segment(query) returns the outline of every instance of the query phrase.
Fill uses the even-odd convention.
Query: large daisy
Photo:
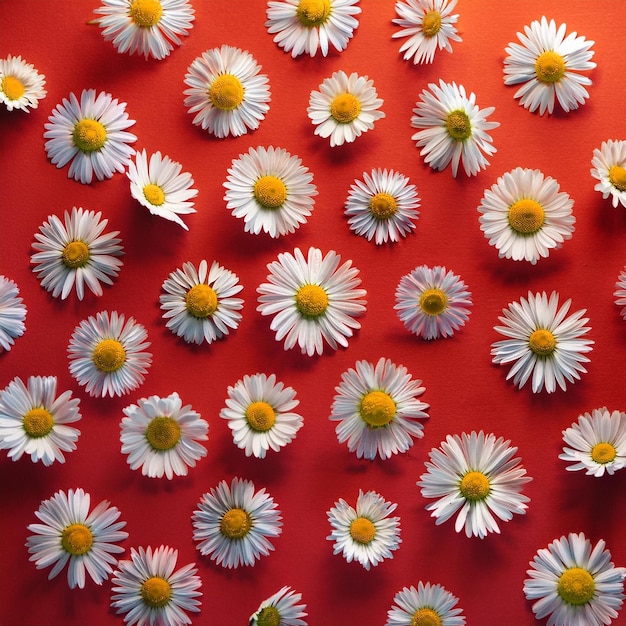
[[[27,314],[27,309],[19,295],[19,289],[16,283],[5,276],[0,275],[0,351],[10,351],[14,343],[16,338],[22,336],[26,329],[24,321]]]
[[[395,595],[394,600],[395,605],[388,611],[388,618],[385,626],[463,626],[466,622],[461,609],[456,607],[459,599],[439,584],[423,583],[419,581],[417,590],[413,585],[409,588],[405,587]]]
[[[622,307],[620,313],[621,317],[626,320],[626,265],[622,271],[621,271],[615,284],[615,290],[613,294],[616,298],[615,303],[618,307]],[[0,321],[2,316],[2,310],[0,305]],[[0,340],[1,338],[1,331],[0,333]]]
[[[626,208],[626,140],[609,140],[602,142],[600,149],[594,149],[592,163],[591,176],[599,181],[593,189],[602,193],[603,200],[611,197],[612,206],[617,207],[619,203]]]
[[[39,101],[47,95],[45,87],[45,76],[39,73],[34,66],[22,59],[21,54],[16,57],[9,54],[6,59],[0,59],[0,102],[10,111],[17,109],[27,112],[38,107]]]
[[[340,266],[341,258],[335,251],[329,251],[324,257],[320,249],[310,247],[306,258],[300,249],[296,248],[293,253],[280,253],[277,260],[268,264],[269,273],[266,283],[262,283],[257,289],[259,294],[257,310],[263,314],[274,316],[270,325],[271,330],[275,331],[277,342],[285,339],[284,346],[285,350],[293,348],[297,344],[306,355],[322,354],[324,340],[334,351],[340,346],[347,347],[349,338],[361,324],[354,318],[364,312],[366,290],[357,288],[361,281],[358,270],[349,259]]]
[[[284,586],[277,592],[262,602],[256,612],[249,617],[249,626],[307,626],[307,622],[303,618],[307,616],[306,610],[306,604],[300,602],[302,598],[302,593],[297,593],[288,586]]]
[[[544,387],[547,393],[555,392],[557,383],[562,390],[566,390],[566,381],[573,383],[587,370],[582,364],[590,361],[584,354],[591,351],[594,341],[582,338],[591,328],[584,326],[589,320],[583,317],[586,308],[567,316],[572,300],[567,300],[559,309],[558,304],[559,294],[553,291],[548,299],[546,292],[533,294],[529,291],[527,299],[522,297],[519,302],[512,302],[499,318],[503,325],[494,327],[496,331],[507,338],[492,344],[491,354],[495,364],[513,364],[507,375],[507,380],[513,378],[513,383],[520,388],[532,377],[532,391],[538,394]]]

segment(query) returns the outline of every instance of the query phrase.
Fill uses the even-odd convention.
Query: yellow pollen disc
[[[158,23],[161,18],[163,11],[161,4],[158,0],[133,0],[130,5],[129,12],[130,17],[137,26],[145,28],[150,28]]]
[[[423,34],[427,37],[431,37],[435,35],[440,31],[441,27],[441,14],[436,10],[432,10],[425,14],[422,21],[422,30]]]
[[[610,183],[616,188],[621,191],[626,191],[626,169],[618,165],[614,165],[610,167],[608,175]]]
[[[206,318],[214,314],[218,306],[218,301],[216,291],[206,284],[199,284],[192,287],[187,293],[185,298],[187,311],[193,316],[197,318]]]
[[[148,425],[146,431],[145,436],[152,448],[161,451],[168,450],[175,447],[180,440],[181,432],[180,426],[174,418],[167,416],[159,416],[152,419]]]
[[[552,354],[556,347],[556,339],[551,331],[543,329],[539,329],[532,332],[529,338],[529,347],[534,353],[540,356],[548,356]]]
[[[165,200],[165,195],[162,188],[158,185],[154,184],[147,184],[143,189],[144,196],[149,203],[155,206],[160,206],[164,204]]]
[[[77,523],[70,525],[63,530],[61,537],[61,542],[63,549],[71,555],[78,556],[85,554],[90,550],[93,543],[93,535],[89,528],[83,524]]]
[[[62,261],[66,267],[74,269],[84,267],[88,262],[90,258],[90,253],[89,248],[83,241],[76,240],[67,244],[63,250],[62,255]]]
[[[220,523],[220,530],[223,535],[231,539],[241,539],[249,532],[252,526],[252,521],[250,516],[247,512],[240,508],[234,508],[227,511],[224,515]]]
[[[214,106],[218,109],[228,111],[236,109],[243,101],[244,97],[244,89],[240,80],[235,76],[231,74],[223,74],[216,77],[212,83],[208,91],[209,98]]]
[[[23,428],[27,435],[32,438],[38,438],[47,436],[52,431],[54,424],[54,420],[49,411],[42,407],[38,407],[30,410],[23,417]]]
[[[299,312],[306,318],[316,318],[325,313],[329,303],[327,293],[320,285],[308,284],[299,288],[296,294],[296,306]]]
[[[296,14],[301,24],[307,27],[312,27],[319,26],[325,23],[330,14],[330,0],[300,0],[300,1],[296,10]]]
[[[281,615],[277,608],[273,606],[267,606],[262,609],[257,617],[255,622],[257,626],[280,626],[281,622]]]
[[[254,197],[264,208],[273,209],[279,208],[285,201],[287,196],[287,192],[285,184],[280,178],[271,175],[267,175],[259,178],[254,185]]]
[[[617,455],[617,452],[615,448],[612,444],[606,442],[602,442],[593,446],[591,452],[591,456],[593,460],[597,463],[604,464],[608,463],[614,460]]]
[[[339,123],[349,123],[356,119],[359,115],[361,110],[361,104],[358,98],[350,93],[344,93],[337,96],[332,100],[330,108],[331,116]]]
[[[574,567],[564,571],[560,577],[557,586],[557,592],[563,601],[574,606],[578,606],[586,604],[593,598],[595,590],[595,584],[593,576],[586,570],[582,568]]]
[[[141,587],[141,596],[144,603],[150,607],[161,608],[165,607],[169,602],[171,598],[171,587],[167,580],[157,576],[155,576],[144,581]]]
[[[359,407],[359,414],[369,427],[374,428],[378,428],[386,426],[396,416],[396,404],[388,393],[381,391],[369,391],[361,400]]]
[[[449,113],[446,119],[446,125],[449,135],[454,139],[458,141],[463,141],[469,138],[472,134],[472,130],[470,120],[468,116],[464,111],[456,110]]]
[[[419,303],[420,308],[426,315],[433,316],[439,315],[445,311],[447,307],[448,299],[444,291],[438,288],[431,288],[423,291],[420,296]]]
[[[98,121],[91,119],[83,119],[75,124],[73,132],[73,141],[76,147],[85,152],[91,152],[100,150],[104,145],[106,141],[107,135],[105,127]]]
[[[372,521],[364,517],[358,517],[352,521],[350,525],[350,535],[355,542],[362,544],[369,544],[376,537],[376,528]]]
[[[271,405],[263,401],[257,401],[250,404],[245,411],[245,417],[250,427],[254,430],[260,432],[265,432],[271,429],[275,422],[276,417],[275,412]]]
[[[419,608],[413,615],[411,619],[410,626],[442,626],[443,623],[441,618],[437,612],[430,608]]]
[[[380,192],[371,197],[368,207],[370,212],[376,219],[383,220],[391,218],[397,211],[397,203],[395,198],[391,195],[384,192]]]
[[[2,80],[0,84],[0,88],[5,95],[11,100],[18,100],[25,94],[25,86],[19,79],[13,76],[7,75]]]
[[[460,491],[462,496],[468,500],[475,501],[482,500],[487,497],[490,492],[490,484],[488,479],[482,472],[474,471],[469,471],[462,479],[460,485]]]
[[[533,234],[540,230],[544,223],[545,219],[545,213],[543,207],[537,201],[530,199],[522,199],[515,202],[509,207],[508,216],[508,221],[511,228],[518,233],[524,235],[528,235]]]
[[[554,83],[559,81],[564,75],[566,70],[565,61],[561,55],[553,51],[546,51],[539,55],[535,63],[535,73],[538,80],[545,83]]]
[[[125,362],[126,358],[126,354],[122,345],[119,341],[112,339],[104,339],[99,342],[94,349],[92,357],[94,363],[98,370],[105,372],[113,372],[119,370]]]

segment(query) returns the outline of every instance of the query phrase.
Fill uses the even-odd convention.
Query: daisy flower
[[[462,280],[452,272],[441,266],[428,267],[424,265],[417,267],[411,272],[402,277],[395,291],[396,303],[394,307],[399,318],[409,331],[427,340],[450,336],[467,322],[470,312],[468,307],[472,306],[471,294]]]
[[[35,562],[37,570],[53,565],[48,577],[49,580],[58,575],[66,565],[69,588],[85,588],[85,572],[98,586],[107,580],[117,562],[115,555],[125,551],[118,543],[127,539],[128,533],[121,530],[127,523],[123,521],[117,521],[120,516],[120,511],[105,500],[101,502],[90,512],[90,494],[79,488],[67,492],[60,490],[49,499],[42,501],[35,515],[42,523],[29,524],[28,529],[33,534],[28,537],[26,545],[31,556],[29,560]]]
[[[504,81],[506,85],[522,85],[513,96],[520,99],[520,105],[532,112],[539,108],[539,114],[543,115],[546,110],[552,115],[555,98],[565,112],[575,109],[584,104],[589,95],[585,87],[591,85],[591,80],[579,72],[594,69],[597,63],[591,61],[595,51],[589,49],[595,44],[574,32],[566,36],[566,24],[559,25],[558,30],[554,20],[548,21],[544,15],[540,22],[536,20],[524,28],[525,35],[518,32],[517,37],[521,43],[510,43],[505,49],[507,56],[504,61]]]
[[[339,52],[345,49],[355,30],[358,26],[358,20],[354,17],[362,12],[357,5],[360,0],[284,0],[268,2],[266,26],[270,35],[275,34],[274,41],[294,58],[304,53],[314,57],[319,49],[325,58],[328,54],[329,44]]]
[[[192,623],[186,612],[200,612],[201,581],[193,562],[175,571],[179,551],[162,545],[158,548],[131,548],[130,560],[120,560],[112,577],[112,586],[111,607],[117,610],[117,614],[125,614],[124,621],[129,626],[136,624],[140,626],[167,624],[169,626],[184,626]]]
[[[306,610],[306,604],[298,604],[302,598],[302,593],[297,593],[288,586],[284,586],[276,593],[262,602],[257,610],[249,619],[249,626],[306,626],[307,622],[303,618],[307,616]]]
[[[16,282],[0,274],[0,351],[10,351],[15,339],[23,335],[26,329],[24,322],[27,312],[27,307],[23,304],[23,300],[19,295],[19,289]]]
[[[282,530],[281,515],[272,497],[263,489],[256,491],[253,482],[235,477],[229,486],[225,480],[203,495],[198,507],[193,514],[193,537],[201,554],[208,555],[216,564],[228,568],[235,568],[241,565],[253,566],[259,557],[269,555],[274,548],[269,538],[279,537]]]
[[[572,383],[580,378],[580,372],[585,373],[586,369],[582,364],[590,361],[584,354],[592,350],[593,341],[581,337],[592,329],[584,326],[589,320],[582,317],[587,309],[583,309],[566,317],[571,304],[571,298],[558,308],[559,293],[553,291],[548,299],[546,292],[533,294],[529,291],[527,300],[522,297],[519,302],[512,302],[499,318],[503,326],[495,326],[495,330],[507,338],[492,344],[491,354],[495,364],[513,363],[506,380],[513,378],[514,384],[521,388],[532,375],[532,391],[537,394],[545,387],[546,392],[551,393],[555,391],[557,382],[562,391],[566,389],[566,380]]]
[[[360,324],[354,317],[364,313],[366,301],[362,299],[366,294],[366,290],[357,288],[361,282],[358,269],[352,266],[352,261],[348,260],[340,266],[341,258],[335,251],[329,251],[324,257],[319,249],[310,247],[306,258],[300,249],[296,248],[293,253],[280,253],[277,260],[266,265],[270,272],[267,283],[263,283],[257,288],[259,305],[257,309],[263,315],[274,315],[270,327],[276,333],[276,341],[285,339],[284,350],[292,349],[297,343],[304,355],[322,354],[324,339],[334,351],[340,345],[347,348],[347,339],[353,335],[353,331],[360,328]]]
[[[616,289],[613,294],[616,298],[615,303],[618,307],[623,307],[620,312],[621,316],[626,320],[626,265],[620,273],[617,281],[615,284]],[[0,320],[1,318],[1,307],[0,305]],[[0,340],[1,338],[1,332],[0,334]]]
[[[131,317],[126,320],[124,315],[112,312],[103,311],[82,321],[74,330],[68,348],[70,373],[89,395],[96,397],[119,396],[126,394],[140,386],[151,363],[152,354],[142,351],[149,346],[146,329]]]
[[[330,138],[330,146],[333,147],[352,142],[363,133],[373,129],[375,121],[385,117],[385,113],[379,110],[384,102],[378,96],[372,80],[354,73],[348,75],[341,70],[333,73],[330,78],[326,78],[319,87],[319,91],[311,91],[307,112],[312,124],[316,126],[314,134],[324,138]]]
[[[595,149],[593,153],[591,175],[600,182],[595,185],[594,190],[601,192],[604,200],[610,196],[613,208],[620,204],[626,208],[626,141],[609,140],[602,143],[600,149]]]
[[[226,45],[222,47],[208,50],[194,60],[189,67],[185,76],[185,84],[190,88],[183,91],[187,97],[184,103],[190,114],[196,114],[192,122],[219,138],[244,135],[250,130],[256,130],[269,110],[270,94],[267,76],[259,73],[261,68],[249,52]]]
[[[0,59],[0,101],[8,110],[19,109],[27,112],[38,107],[39,101],[47,96],[47,91],[43,88],[46,82],[44,74],[39,74],[34,66],[22,59],[21,54],[16,57],[9,54],[6,59]]]
[[[187,476],[188,467],[195,467],[196,461],[207,455],[206,448],[199,442],[208,440],[209,424],[187,405],[183,406],[179,395],[175,392],[166,397],[152,396],[140,399],[137,404],[132,404],[123,409],[125,417],[121,420],[121,453],[127,455],[127,462],[133,470],[140,468],[144,476],[161,478],[164,474],[169,480],[176,476]]]
[[[425,462],[427,470],[416,484],[421,487],[422,497],[435,498],[435,502],[428,504],[426,508],[436,520],[436,525],[442,524],[456,514],[455,531],[459,532],[464,529],[467,537],[477,536],[483,539],[490,532],[501,533],[496,517],[503,521],[510,521],[514,514],[524,514],[529,498],[521,493],[522,487],[532,479],[526,476],[526,471],[520,464],[520,459],[514,456],[517,450],[501,437],[496,439],[495,435],[472,431],[470,434],[448,435],[439,448],[433,448],[429,454],[430,461]]]
[[[292,411],[299,403],[294,389],[276,381],[276,376],[258,373],[252,376],[246,375],[233,386],[228,386],[228,396],[225,407],[220,411],[220,417],[228,421],[228,425],[231,430],[234,442],[248,457],[265,458],[267,450],[271,449],[277,452],[292,441],[303,424],[302,416]]]
[[[356,451],[357,457],[372,460],[378,455],[384,460],[397,453],[407,451],[413,444],[413,438],[423,438],[423,424],[419,421],[428,417],[426,411],[429,405],[417,399],[425,390],[420,379],[412,379],[405,366],[397,366],[388,359],[380,358],[375,365],[363,360],[357,361],[355,369],[350,368],[342,374],[342,382],[334,389],[337,393],[334,398],[329,419],[337,422],[336,432],[339,443],[347,442],[350,452]]]
[[[79,430],[68,425],[80,420],[79,400],[72,397],[72,391],[66,391],[57,396],[57,376],[30,376],[26,384],[18,377],[14,378],[0,394],[0,449],[10,450],[7,455],[15,461],[21,458],[23,454],[30,455],[32,463],[40,461],[47,467],[55,461],[65,462],[64,452],[70,452],[76,449],[76,442],[80,434]]]
[[[370,241],[374,239],[377,246],[388,241],[394,242],[405,236],[415,228],[414,220],[418,218],[419,199],[415,185],[410,185],[407,177],[392,170],[375,169],[369,174],[363,172],[363,181],[355,179],[345,204],[345,215],[349,218],[348,223],[352,231]]]
[[[624,596],[624,580],[626,568],[614,566],[604,540],[600,539],[593,547],[583,533],[571,533],[555,540],[545,548],[540,549],[529,564],[532,568],[526,571],[530,577],[524,580],[523,590],[527,600],[535,600],[532,607],[537,620],[549,616],[548,621],[549,626],[596,626],[609,625],[622,607]]]
[[[237,275],[213,261],[209,269],[206,259],[202,260],[197,268],[190,262],[184,263],[182,267],[174,270],[164,282],[162,288],[164,292],[160,297],[161,310],[164,311],[163,318],[168,320],[166,326],[175,334],[189,343],[202,344],[205,340],[208,344],[229,334],[229,329],[236,329],[242,318],[240,311],[243,306],[243,300],[233,297],[244,288],[239,284]]]
[[[235,217],[244,219],[244,231],[256,234],[262,231],[275,238],[294,232],[311,214],[314,204],[313,196],[317,195],[316,185],[312,184],[313,176],[306,167],[302,166],[300,158],[292,155],[284,149],[271,147],[250,148],[247,154],[240,154],[238,159],[234,159],[224,186],[227,190],[224,199]]]
[[[395,605],[388,612],[388,618],[385,626],[417,626],[421,625],[446,626],[464,626],[466,622],[461,608],[455,608],[459,599],[439,584],[423,583],[419,581],[417,590],[413,585],[409,588],[405,587],[394,596]]]
[[[373,491],[364,493],[361,489],[354,508],[341,498],[327,513],[332,530],[327,539],[333,542],[333,554],[341,553],[348,563],[354,560],[359,562],[367,571],[372,566],[376,566],[386,558],[393,558],[392,551],[398,550],[400,542],[400,517],[390,517],[391,513],[397,508],[397,504],[386,501],[381,495]]]
[[[550,250],[560,248],[563,242],[571,238],[574,230],[575,218],[572,214],[573,201],[568,194],[559,191],[559,184],[551,177],[545,177],[541,171],[518,167],[498,178],[497,183],[485,192],[479,207],[481,229],[491,245],[498,250],[499,258],[528,261],[534,265],[541,258],[548,258]]]
[[[102,0],[102,6],[95,9],[95,13],[103,16],[95,20],[101,29],[105,41],[112,41],[114,46],[119,53],[140,54],[147,58],[163,59],[168,56],[175,46],[181,45],[181,36],[187,36],[194,19],[194,9],[187,0]]]

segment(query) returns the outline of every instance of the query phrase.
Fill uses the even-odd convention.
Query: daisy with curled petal
[[[23,304],[23,300],[19,295],[19,289],[16,283],[5,276],[0,275],[0,351],[10,351],[14,343],[16,338],[22,336],[26,329],[24,321],[27,314],[27,307]]]
[[[611,196],[612,207],[617,207],[619,203],[626,208],[626,140],[609,140],[602,143],[600,149],[595,149],[593,153],[591,175],[600,182],[595,185],[594,190],[601,192],[604,200]]]
[[[616,298],[615,303],[618,307],[622,307],[620,313],[622,318],[626,320],[626,265],[620,273],[618,279],[615,284],[616,289],[613,294]],[[0,306],[0,320],[2,315]],[[1,332],[0,334],[0,340],[1,338]]]
[[[461,608],[455,608],[459,599],[439,584],[423,583],[419,581],[417,590],[413,585],[409,588],[405,587],[395,595],[394,600],[395,605],[388,612],[388,618],[385,626],[464,626],[466,622]]]
[[[307,622],[303,618],[307,616],[306,610],[306,604],[299,604],[302,598],[302,593],[296,593],[290,586],[284,586],[277,592],[262,602],[257,610],[249,619],[249,626],[307,626]]]
[[[34,66],[22,59],[21,54],[16,57],[9,54],[6,59],[0,59],[0,102],[10,111],[17,109],[27,112],[38,107],[39,101],[48,94],[44,86],[46,82],[44,74],[39,74]]]

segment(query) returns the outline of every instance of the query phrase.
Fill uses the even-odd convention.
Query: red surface
[[[121,510],[130,535],[123,547],[167,544],[179,549],[179,565],[196,561],[203,584],[202,612],[193,618],[196,624],[242,625],[262,600],[286,584],[302,592],[313,626],[366,626],[384,623],[396,591],[422,580],[439,583],[458,596],[469,626],[522,626],[535,622],[521,589],[534,552],[562,534],[583,531],[594,541],[604,537],[617,565],[626,565],[624,533],[626,470],[602,480],[567,471],[559,458],[562,431],[582,413],[603,406],[626,411],[626,325],[613,301],[614,284],[625,262],[626,212],[602,200],[589,173],[592,151],[605,139],[624,139],[626,104],[623,68],[626,15],[616,0],[575,0],[507,2],[486,0],[458,3],[460,42],[452,55],[440,51],[430,67],[402,61],[393,34],[394,1],[366,0],[355,37],[341,54],[294,60],[275,45],[264,27],[266,2],[258,0],[195,1],[196,24],[182,47],[160,62],[117,54],[95,26],[88,26],[96,1],[3,0],[0,6],[0,56],[20,54],[46,75],[48,96],[33,113],[0,111],[1,272],[17,282],[28,308],[27,331],[10,352],[0,356],[0,389],[16,376],[54,375],[81,400],[81,438],[65,464],[49,467],[0,456],[2,514],[0,592],[1,626],[105,626],[123,623],[109,607],[110,584],[69,591],[64,572],[51,581],[30,562],[24,544],[38,504],[58,490],[81,486],[91,493],[94,504],[106,498]],[[151,215],[131,199],[125,175],[84,187],[50,164],[44,151],[43,126],[56,103],[85,87],[105,90],[128,104],[139,149],[158,150],[183,164],[196,180],[198,213],[186,218],[190,232]],[[309,359],[295,350],[285,353],[256,309],[256,287],[266,279],[266,266],[279,252],[312,245],[337,251],[360,269],[369,304],[360,330],[346,349]],[[429,453],[447,434],[482,429],[511,439],[533,481],[524,489],[531,500],[528,513],[502,525],[502,535],[479,540],[455,534],[452,522],[436,527],[416,484]],[[490,349],[499,312],[528,291],[558,290],[576,309],[587,308],[595,344],[586,376],[566,392],[534,395],[505,381],[506,369],[491,364]],[[359,359],[377,360],[381,355],[403,364],[427,387],[422,399],[431,405],[424,436],[409,452],[384,462],[359,460],[337,441],[328,413],[342,373]],[[499,259],[479,229],[477,204],[497,177],[517,166],[539,168],[575,199],[576,230],[572,240],[535,266]],[[543,13],[596,42],[590,101],[576,112],[540,117],[520,108],[501,78],[504,49],[519,30]],[[56,300],[41,288],[30,266],[31,243],[40,224],[52,213],[59,215],[75,206],[101,211],[121,234],[126,254],[118,280],[99,298]],[[243,224],[225,208],[223,182],[232,160],[253,146],[283,146],[312,170],[319,192],[312,217],[294,234],[277,240],[243,233]],[[190,62],[206,49],[226,43],[251,51],[270,78],[272,108],[256,133],[218,141],[192,124],[183,104],[184,75]],[[434,172],[424,165],[411,139],[410,114],[421,90],[439,78],[464,84],[502,125],[492,133],[498,151],[487,170],[472,178]],[[196,552],[190,517],[203,492],[235,475],[267,488],[283,512],[284,528],[273,553],[250,568],[224,570]],[[140,397],[175,391],[210,423],[208,454],[187,477],[157,481],[130,470],[120,450],[119,427],[123,408]],[[68,374],[66,347],[76,324],[101,310],[118,310],[147,326],[154,361],[143,387],[120,399],[90,399]],[[161,283],[175,267],[214,258],[240,276],[245,304],[240,328],[212,346],[189,346],[165,328],[158,305]],[[218,417],[229,384],[261,370],[296,388],[305,425],[291,445],[263,460],[250,459],[234,446],[227,424]],[[425,342],[407,333],[393,311],[395,288],[401,276],[419,264],[444,265],[461,276],[473,293],[474,309],[466,326],[451,339]],[[376,167],[399,170],[418,186],[422,211],[414,233],[398,244],[378,247],[350,232],[342,208],[353,180]],[[377,491],[398,504],[403,541],[394,558],[369,571],[332,554],[326,511],[341,497],[354,503],[359,489]],[[384,103],[385,118],[353,144],[333,149],[315,135],[306,114],[309,92],[338,69],[370,75]]]

